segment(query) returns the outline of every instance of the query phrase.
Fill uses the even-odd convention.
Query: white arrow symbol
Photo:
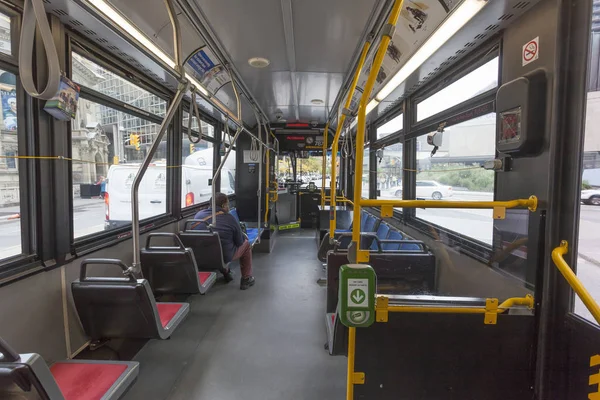
[[[354,302],[358,304],[363,302],[365,296],[361,290],[358,289],[354,291],[351,297]]]

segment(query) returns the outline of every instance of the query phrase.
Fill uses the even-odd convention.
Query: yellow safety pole
[[[557,267],[568,283],[576,293],[593,316],[598,324],[600,324],[600,307],[593,298],[573,271],[566,262],[562,256],[568,252],[568,242],[563,240],[560,245],[552,251],[552,259]]]
[[[322,164],[322,175],[321,198],[321,207],[325,206],[326,189],[325,184],[326,186],[326,169],[327,163],[326,156],[328,145],[329,122],[327,122],[324,132],[322,156],[323,157]]]
[[[337,182],[336,171],[337,155],[340,135],[343,128],[346,117],[346,115],[342,112],[338,122],[335,135],[332,143],[331,174],[330,189],[331,187],[330,200],[330,205],[332,208],[332,218],[330,218],[330,238],[333,238],[336,227],[336,216],[337,194]],[[371,44],[368,40],[364,45],[362,51],[348,94],[346,101],[343,108],[347,110],[350,108],[353,96],[369,50]]]
[[[266,164],[266,178],[267,188],[265,196],[265,211],[264,218],[265,228],[269,228],[268,224],[269,200],[271,195],[271,191],[270,170],[270,155],[268,147],[267,146],[266,153],[266,158],[267,156]],[[268,135],[267,137],[267,142],[268,140]]]
[[[358,114],[356,142],[355,171],[354,203],[353,216],[353,225],[352,240],[356,248],[356,262],[368,262],[368,252],[360,251],[360,232],[362,185],[364,143],[366,123],[366,108],[378,74],[382,64],[391,39],[391,30],[388,30],[382,37],[379,47],[372,64],[369,76],[366,83],[359,105]],[[396,0],[393,7],[387,22],[388,26],[395,26],[397,22],[402,8],[403,0]]]
[[[346,400],[353,400],[354,396],[353,390],[354,388],[354,377],[355,355],[356,329],[355,327],[348,327],[348,350],[347,373],[347,389]]]

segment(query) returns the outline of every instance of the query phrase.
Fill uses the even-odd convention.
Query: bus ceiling
[[[510,0],[423,0],[404,3],[400,19],[394,30],[385,26],[385,20],[393,2],[384,0],[301,0],[225,0],[218,2],[206,0],[173,0],[182,32],[182,57],[186,60],[198,57],[208,65],[206,73],[195,80],[204,96],[198,102],[203,111],[220,120],[237,115],[237,100],[231,82],[231,76],[239,89],[242,121],[249,128],[257,125],[254,108],[270,123],[302,122],[335,128],[363,43],[368,39],[378,42],[382,34],[392,35],[392,41],[370,98],[368,121],[373,121],[400,104],[405,97],[442,74],[461,74],[452,67],[475,51],[481,51],[487,41],[493,48],[501,31],[516,20],[528,7],[518,6],[524,1]],[[80,35],[82,40],[92,42],[117,59],[172,91],[177,87],[177,79],[172,72],[174,56],[171,24],[163,0],[54,0],[45,4],[47,10]],[[372,46],[358,84],[351,112],[355,113],[376,46]],[[195,75],[187,65],[186,75]],[[527,0],[529,6],[540,0]]]

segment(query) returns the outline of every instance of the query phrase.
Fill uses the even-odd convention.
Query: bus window
[[[498,86],[498,80],[499,58],[496,57],[460,79],[417,104],[417,122],[425,119],[463,102],[495,88]]]
[[[0,193],[0,223],[2,227],[0,235],[0,259],[6,258],[21,254],[23,250],[22,244],[21,203],[26,200],[20,196],[21,173],[19,169],[18,151],[21,132],[17,123],[17,96],[16,87],[17,77],[9,72],[0,70],[0,94],[2,105],[0,140]],[[4,20],[0,17],[0,29]]]
[[[182,143],[182,166],[181,170],[182,188],[182,208],[189,207],[200,203],[209,201],[212,194],[212,188],[209,183],[213,176],[213,168],[214,146],[212,142],[203,139],[198,143],[191,143],[187,135],[188,117],[188,113],[184,112],[183,126],[184,132]],[[214,127],[206,122],[202,121],[200,123],[203,137],[214,137]],[[192,129],[194,136],[198,136],[198,126],[197,119],[193,117],[192,124]],[[198,140],[194,137],[194,141]]]
[[[377,128],[377,139],[383,138],[401,131],[403,128],[403,114],[400,114],[391,120]]]
[[[587,103],[583,160],[582,183],[580,198],[581,202],[579,228],[577,269],[577,274],[596,301],[600,301],[600,251],[597,244],[600,239],[600,124],[600,72],[598,68],[600,57],[600,23],[593,19],[592,26],[590,57],[589,82],[587,96]],[[574,312],[595,324],[595,320],[577,295],[575,296]]]
[[[417,160],[416,199],[438,200],[494,201],[494,172],[482,169],[483,163],[495,157],[495,138],[496,114],[492,113],[446,128],[443,145],[438,149],[435,155],[431,157],[431,148],[426,141],[426,135],[416,139],[422,144],[417,147]],[[493,224],[493,210],[451,209],[424,209],[416,208],[417,217],[489,245],[492,246]]]
[[[402,199],[402,187],[403,165],[403,143],[396,143],[395,144],[388,146],[383,149],[383,156],[380,162],[378,160],[377,171],[377,188],[378,194],[377,199]],[[401,208],[395,208],[400,211],[401,211]]]
[[[363,164],[362,187],[362,198],[369,198],[370,172],[370,148],[366,147],[364,150],[363,159]]]

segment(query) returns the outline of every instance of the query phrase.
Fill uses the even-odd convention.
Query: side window
[[[383,152],[382,157],[377,166],[377,181],[378,199],[402,199],[402,185],[403,163],[403,143],[397,143],[383,148]],[[401,207],[396,209],[400,211]]]
[[[133,84],[94,62],[72,52],[73,80],[79,84],[151,113],[152,119],[144,119],[118,109],[118,103],[113,107],[95,102],[82,94],[75,119],[71,121],[72,147],[73,218],[74,239],[114,229],[131,225],[131,186],[142,162],[160,130],[159,122],[166,109],[166,102],[157,96]],[[150,166],[146,172],[139,189],[139,213],[142,220],[167,213],[167,135],[164,135]]]
[[[214,143],[206,139],[214,138],[214,126],[201,120],[198,128],[197,118],[193,118],[192,132],[193,142],[197,140],[199,127],[203,138],[199,143],[192,143],[187,135],[187,131],[189,114],[184,111],[183,128],[181,169],[182,189],[182,208],[188,207],[205,202],[209,201],[212,194],[212,188],[209,183],[213,176],[213,171]]]
[[[444,135],[444,141],[434,157],[429,157],[430,146],[426,145],[426,137],[418,137],[419,141],[425,141],[423,147],[426,151],[417,153],[417,177],[418,197],[437,200],[494,201],[494,172],[481,168],[484,162],[495,158],[495,142],[496,114],[492,113],[450,127]],[[440,210],[416,208],[416,216],[421,219],[470,237],[485,244],[492,245],[493,225],[493,210],[449,209]]]

